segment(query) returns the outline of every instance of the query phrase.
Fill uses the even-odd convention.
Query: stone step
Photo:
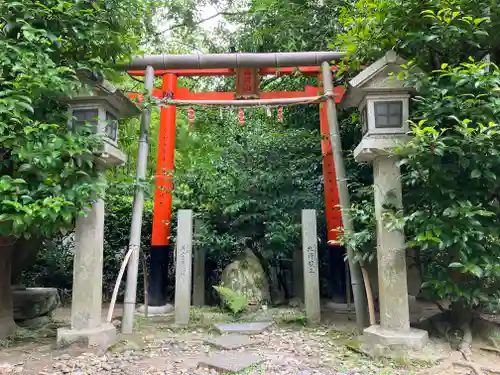
[[[231,352],[217,353],[210,357],[206,357],[198,362],[198,367],[204,367],[208,368],[213,369],[220,372],[239,372],[244,370],[251,366],[257,365],[263,362],[263,359],[252,354],[244,352],[239,352],[229,351]]]
[[[231,334],[221,336],[211,337],[205,340],[205,344],[206,343],[220,349],[228,350],[232,350],[259,344],[263,341],[259,339],[253,339],[248,336],[249,335]]]
[[[214,326],[220,333],[224,333],[245,334],[250,335],[257,334],[261,333],[270,327],[274,322],[249,322],[247,323],[231,323],[215,324]]]

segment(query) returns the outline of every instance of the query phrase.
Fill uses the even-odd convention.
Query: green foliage
[[[457,64],[466,60],[471,56],[479,60],[489,53],[499,57],[500,49],[500,41],[491,37],[500,24],[500,9],[490,0],[384,0],[380,1],[358,0],[342,7],[339,21],[343,27],[343,32],[338,35],[332,46],[345,49],[349,54],[348,58],[357,57],[358,62],[369,63],[391,49],[407,59],[418,59],[420,68],[428,69],[439,69],[442,63]]]
[[[99,145],[100,140],[86,129],[70,132],[67,126],[66,107],[62,101],[62,97],[74,95],[82,87],[75,74],[78,69],[105,71],[114,60],[127,59],[136,51],[144,26],[134,14],[148,8],[147,2],[140,0],[114,1],[52,0],[41,2],[19,0],[0,3],[0,72],[0,169],[0,236],[42,235],[46,237],[65,228],[70,228],[78,215],[83,215],[96,196],[102,195],[105,186],[95,162],[93,152]]]
[[[238,125],[236,117],[225,116],[219,119],[219,113],[199,111],[201,117],[196,123],[196,131],[181,130],[178,135],[174,197],[176,207],[192,207],[204,219],[204,228],[200,240],[220,262],[227,264],[233,255],[248,246],[257,252],[265,259],[291,255],[300,240],[300,213],[302,208],[309,207],[322,211],[321,153],[319,132],[300,128],[295,128],[272,122],[265,115],[263,110],[255,110],[247,114],[245,126]]]
[[[40,250],[37,261],[22,273],[19,283],[28,286],[44,286],[58,288],[65,302],[69,302],[67,297],[71,296],[73,277],[73,257],[72,248],[74,243],[73,234],[69,234],[56,236],[52,241],[46,241]],[[103,297],[105,301],[111,298],[116,279],[128,246],[132,207],[132,198],[127,196],[106,195],[105,236],[103,262]],[[147,252],[151,238],[152,216],[153,205],[151,201],[146,201],[144,211],[141,243],[141,249]],[[138,296],[143,295],[142,267],[139,268]],[[122,299],[124,290],[122,282],[118,298]]]
[[[404,223],[409,239],[409,246],[419,248],[429,265],[426,269],[426,286],[439,298],[450,298],[470,306],[476,306],[498,302],[500,295],[497,287],[500,280],[500,260],[498,256],[500,250],[499,225],[500,203],[497,196],[500,185],[497,178],[500,174],[499,152],[499,134],[500,114],[497,107],[500,102],[500,70],[495,66],[489,66],[488,72],[486,64],[467,62],[455,67],[447,67],[433,72],[420,80],[422,97],[417,97],[418,109],[414,112],[413,139],[403,151],[408,155],[400,162],[407,168],[402,180],[408,188],[405,197],[408,207],[406,215],[398,219]],[[465,189],[460,183],[467,183]]]
[[[231,289],[223,286],[212,286],[219,294],[225,306],[235,315],[243,312],[247,309],[248,305],[248,298],[242,294]]]
[[[404,193],[404,210],[395,210],[386,216],[385,225],[392,230],[404,228],[409,246],[419,251],[424,265],[425,288],[433,297],[452,300],[456,305],[471,308],[499,302],[500,269],[498,227],[498,152],[499,96],[500,76],[497,66],[480,62],[488,53],[492,61],[499,61],[500,42],[491,35],[499,26],[499,9],[490,1],[451,0],[447,1],[436,0],[416,1],[386,0],[378,2],[360,0],[343,8],[341,19],[343,30],[333,45],[345,47],[355,69],[361,61],[368,63],[379,57],[389,49],[393,49],[410,61],[398,77],[419,90],[412,104],[412,140],[400,150]],[[351,240],[362,254],[376,227],[366,220],[372,206],[368,201],[353,208],[357,235]],[[357,118],[351,117],[352,122],[357,124]]]
[[[281,318],[281,322],[285,324],[295,324],[305,326],[307,323],[307,317],[302,315],[286,315]]]
[[[354,226],[354,232],[353,236],[349,238],[343,235],[341,236],[341,240],[344,245],[349,245],[354,249],[355,253],[353,260],[362,264],[371,263],[376,257],[376,244],[375,215],[373,201],[368,199],[351,205],[351,213]]]

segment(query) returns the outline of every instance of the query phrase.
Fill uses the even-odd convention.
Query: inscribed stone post
[[[383,215],[385,210],[384,205],[389,204],[394,207],[402,207],[402,196],[399,167],[396,159],[388,156],[382,156],[375,159],[373,163],[375,206],[375,211],[377,227],[377,255],[379,286],[380,312],[381,327],[397,330],[409,330],[410,326],[408,298],[407,276],[404,232],[397,230],[388,230],[384,223]]]
[[[314,210],[308,209],[306,210],[302,210],[302,232],[303,256],[304,292],[304,296],[306,311],[306,317],[309,323],[318,323],[321,317],[320,308],[319,280],[318,257],[317,234],[316,211]]]
[[[193,215],[192,210],[178,210],[178,224],[176,250],[176,266],[175,301],[175,323],[180,324],[188,324],[189,322],[191,299],[192,253],[193,219]]]
[[[202,224],[201,219],[195,219],[195,228],[194,232],[195,240],[195,244],[193,264],[193,306],[204,306],[205,302],[205,265],[206,249],[202,245],[199,240],[199,236]]]

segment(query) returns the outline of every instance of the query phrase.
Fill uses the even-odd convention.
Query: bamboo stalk
[[[148,291],[148,272],[147,261],[146,256],[144,251],[141,252],[142,255],[141,260],[142,260],[143,272],[143,278],[144,298],[144,305],[145,309],[144,311],[144,315],[147,319],[148,315],[149,298]]]
[[[361,266],[361,270],[363,277],[365,288],[367,299],[368,305],[369,319],[370,325],[375,325],[376,323],[375,311],[374,306],[373,295],[367,269],[365,267]]]
[[[116,280],[109,308],[108,309],[108,313],[106,321],[108,323],[110,323],[112,319],[114,308],[119,290],[119,287],[124,273],[133,249],[131,247],[127,252],[122,263],[119,273]]]
[[[136,182],[138,183],[135,188],[132,215],[132,219],[130,233],[129,248],[132,249],[132,254],[128,264],[122,325],[122,333],[132,333],[136,302],[137,285],[141,238],[142,220],[144,205],[144,191],[142,186],[139,182],[145,181],[148,161],[149,139],[148,141],[151,119],[151,106],[146,106],[143,110],[141,121],[136,172]],[[145,74],[145,89],[151,96],[155,77],[154,70],[151,66],[147,66]]]
[[[337,116],[335,101],[332,95],[333,91],[333,82],[330,64],[326,61],[321,64],[323,79],[324,94],[328,96],[326,102],[328,122],[336,175],[344,233],[347,238],[351,238],[354,232],[351,215],[350,211],[351,207],[344,162],[339,127]],[[354,261],[355,251],[347,242],[346,247],[350,271],[356,315],[356,319],[358,327],[361,331],[365,326],[367,321],[366,312],[366,303],[364,286],[362,282],[362,276],[359,264]]]
[[[352,300],[350,282],[350,272],[348,263],[345,263],[345,268],[346,288],[346,295],[348,311],[348,319],[350,322],[351,318],[352,304]]]

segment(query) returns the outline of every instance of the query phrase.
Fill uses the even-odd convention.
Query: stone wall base
[[[95,328],[79,330],[67,328],[59,328],[57,331],[57,342],[58,346],[66,346],[75,343],[81,344],[83,346],[89,347],[98,346],[105,349],[116,342],[117,334],[115,326],[110,323],[105,323],[100,326]]]
[[[370,348],[384,348],[390,350],[422,350],[427,344],[429,340],[427,331],[413,328],[403,331],[388,329],[382,327],[378,325],[374,325],[365,329],[363,333],[363,341],[366,346]]]

